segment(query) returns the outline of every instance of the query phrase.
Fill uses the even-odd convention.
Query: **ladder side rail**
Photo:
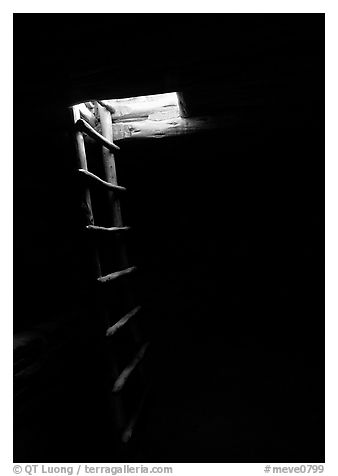
[[[84,139],[83,135],[81,131],[75,130],[75,148],[76,152],[77,168],[87,171],[88,169],[87,162]],[[87,226],[94,225],[94,219],[91,198],[90,191],[88,187],[84,187],[81,197],[81,206],[85,214],[85,225]],[[95,272],[97,278],[101,276],[101,268],[98,253],[95,249],[94,256],[93,265]],[[74,106],[71,108],[74,124],[80,117],[80,110],[78,106]]]

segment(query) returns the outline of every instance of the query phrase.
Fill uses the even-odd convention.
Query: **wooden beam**
[[[145,120],[155,115],[165,115],[168,119],[168,116],[173,117],[179,116],[178,101],[176,93],[165,94],[144,96],[126,99],[119,99],[100,102],[102,104],[111,112],[111,118],[113,122]]]
[[[109,101],[100,100],[96,100],[97,103],[108,110],[111,114],[115,114],[116,113],[116,109],[113,107]]]
[[[140,310],[142,306],[137,306],[131,311],[125,315],[117,322],[112,326],[107,329],[106,334],[107,337],[112,337],[118,330],[122,328],[128,323],[130,319],[136,315]]]
[[[78,119],[76,122],[76,126],[77,130],[78,130],[85,133],[93,139],[95,140],[103,146],[112,151],[119,150],[121,149],[118,146],[112,142],[108,140],[102,135],[100,134],[92,127],[87,122],[82,119]]]
[[[127,226],[119,227],[104,227],[100,226],[88,225],[85,229],[92,233],[94,232],[96,235],[96,232],[99,236],[101,234],[108,235],[131,230],[129,229],[131,228]]]
[[[125,123],[121,122],[113,124],[115,141],[120,141],[126,139],[148,139],[146,138],[156,139],[197,133],[205,131],[218,130],[234,125],[238,120],[234,116],[226,115],[217,115],[213,116],[203,116],[187,118],[179,117],[168,120],[147,120]]]
[[[112,151],[102,148],[103,167],[106,181],[113,184],[117,184],[117,173],[114,155]],[[115,227],[123,227],[123,222],[120,202],[119,197],[112,193],[107,196],[111,212],[108,220],[107,225]],[[106,108],[99,104],[97,104],[97,108],[100,119],[102,133],[108,140],[113,141],[113,126],[110,112]],[[115,259],[115,265],[121,269],[127,268],[130,266],[125,242],[119,234],[114,242],[117,248],[117,255]],[[126,303],[128,308],[133,308],[136,304],[132,291],[127,282],[125,288],[122,294],[122,298]],[[138,329],[136,325],[134,329]]]
[[[84,141],[83,134],[79,131],[75,131],[75,143],[77,164],[79,168],[85,172],[87,169],[87,162]],[[82,205],[83,210],[86,210],[86,220],[88,224],[94,224],[93,214],[92,209],[91,200],[89,190],[85,190],[82,197],[83,207]],[[72,109],[73,120],[75,123],[79,120],[80,114],[80,110],[76,105]]]
[[[149,392],[150,387],[149,383],[143,391],[140,399],[138,403],[137,407],[125,429],[123,430],[121,438],[121,442],[126,445],[130,440],[131,439],[135,429],[138,420],[140,416],[146,399]]]
[[[87,170],[87,163],[84,140],[82,132],[76,129],[75,134],[75,142],[77,165],[84,174],[90,174]],[[81,192],[82,209],[85,214],[85,221],[86,225],[94,225],[94,220],[91,199],[90,192],[87,186]],[[96,249],[93,253],[92,265],[94,272],[96,276],[101,276],[101,267],[99,257]],[[72,116],[72,120],[75,124],[79,120],[80,116],[80,111],[79,107],[75,106],[70,109]]]
[[[111,183],[105,181],[100,178],[87,170],[83,169],[78,169],[77,172],[79,176],[85,178],[90,184],[103,187],[108,189],[112,191],[121,192],[126,192],[126,188],[121,186],[115,185]]]
[[[186,118],[190,116],[189,115],[188,107],[185,100],[183,92],[177,92],[178,103],[180,115],[180,117]]]
[[[97,121],[94,114],[92,112],[86,105],[87,104],[81,103],[83,104],[79,104],[78,106],[80,113],[80,118],[83,118],[88,124],[94,128],[96,127],[97,123]]]
[[[103,163],[103,167],[106,181],[114,185],[117,185],[117,175],[114,155],[113,151],[103,148],[102,151]],[[113,127],[110,112],[104,107],[99,104],[97,106],[103,135],[110,141],[113,142]],[[119,201],[113,194],[109,199],[112,212],[109,218],[109,224],[118,227],[124,226],[123,225],[122,215]],[[126,259],[124,256],[122,265],[126,265]],[[125,251],[121,250],[121,256],[125,255]]]
[[[149,341],[142,346],[128,366],[124,369],[116,380],[111,393],[116,394],[123,390],[129,378],[140,363],[144,357],[144,356],[149,345]]]
[[[109,274],[98,278],[97,281],[100,283],[105,283],[113,281],[121,277],[122,277],[126,276],[136,271],[136,267],[134,266],[115,272]]]

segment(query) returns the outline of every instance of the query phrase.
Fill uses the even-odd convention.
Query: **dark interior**
[[[195,462],[324,462],[324,14],[120,15],[52,15],[14,14],[14,188],[15,218],[14,293],[15,366],[14,445],[14,461],[82,461]],[[82,101],[183,90],[192,116],[229,114],[229,125],[176,137],[121,141],[116,163],[119,182],[129,191],[122,204],[123,219],[133,230],[128,241],[128,253],[140,270],[135,287],[142,303],[152,344],[151,363],[153,384],[134,439],[125,457],[117,454],[106,415],[106,357],[102,349],[102,326],[93,292],[86,279],[91,267],[78,227],[79,217],[69,125],[69,106]]]

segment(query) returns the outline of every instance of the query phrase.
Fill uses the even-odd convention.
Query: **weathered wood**
[[[125,315],[117,322],[112,326],[107,329],[106,334],[107,337],[111,337],[116,334],[117,331],[125,326],[130,320],[133,317],[140,311],[141,307],[142,306],[137,306],[131,311]]]
[[[219,115],[217,116],[205,116],[186,118],[178,117],[174,119],[166,120],[148,120],[125,123],[121,122],[113,124],[115,141],[119,141],[125,139],[144,139],[151,138],[153,139],[170,137],[198,133],[205,131],[222,129],[227,126],[231,126],[235,124],[237,119],[229,115]]]
[[[120,150],[120,149],[117,145],[112,142],[108,140],[102,135],[100,134],[92,127],[87,122],[82,119],[78,119],[76,122],[76,126],[77,130],[78,130],[85,133],[92,138],[108,149],[113,151],[116,150]]]
[[[81,103],[83,104],[79,104],[78,106],[80,113],[80,118],[82,118],[90,125],[94,128],[96,127],[97,123],[95,116],[86,105],[87,104]]]
[[[138,312],[140,307],[135,305],[135,299],[127,280],[122,279],[120,291],[120,299],[124,301],[126,308],[132,310],[124,316],[116,323],[107,329],[106,334],[109,337],[113,336],[117,331],[125,326],[129,322],[128,330],[133,341],[138,344],[140,341],[140,333],[138,327],[138,322],[132,319]],[[127,276],[137,269],[134,267],[129,268],[129,261],[127,256],[125,243],[118,233],[114,243],[118,248],[118,254],[114,261],[116,266],[116,259],[120,268],[124,268],[122,271],[108,275],[99,280],[99,282],[108,282],[113,280],[122,276]],[[108,218],[107,225],[119,229],[128,229],[128,227],[123,227],[123,223],[119,199],[113,191],[106,196],[112,212]],[[98,115],[99,115],[102,135],[110,141],[114,140],[111,112],[104,103],[96,103]],[[112,150],[108,150],[103,147],[102,151],[103,167],[105,180],[112,184],[117,185],[117,175],[116,171],[115,158]],[[123,379],[128,377],[126,374],[127,370],[119,376],[115,376],[115,390],[120,385],[124,385]],[[120,393],[114,395],[114,402],[120,398],[123,406],[123,399]],[[137,362],[133,364],[137,368]]]
[[[128,424],[125,429],[124,429],[121,437],[121,441],[123,444],[127,444],[130,440],[131,439],[136,426],[138,420],[140,416],[146,399],[149,392],[150,385],[148,383],[148,385],[144,390],[138,403],[137,407]]]
[[[105,177],[107,181],[113,184],[117,184],[117,175],[114,154],[110,151],[102,147],[103,166]],[[108,225],[111,225],[115,227],[122,227],[123,223],[120,202],[113,192],[108,197],[111,213],[108,219]],[[113,141],[113,127],[110,112],[104,107],[98,104],[97,107],[101,125],[102,133],[108,140]],[[119,252],[117,258],[119,267],[125,268],[129,267],[129,259],[128,261],[126,246],[124,241],[120,241],[118,236],[115,244],[118,248]],[[126,288],[123,297],[126,301],[127,306],[130,308],[136,306],[130,289]]]
[[[114,154],[110,151],[104,148],[102,150],[104,172],[106,181],[112,184],[117,185],[117,177]],[[111,115],[109,111],[104,107],[98,104],[98,111],[102,130],[102,134],[110,141],[113,141],[113,128],[112,124]],[[113,226],[119,227],[123,226],[123,223],[121,211],[120,204],[114,195],[109,198],[112,211],[110,222]],[[124,265],[127,263],[125,258],[121,264]],[[125,255],[125,252],[121,253]]]
[[[83,170],[83,174],[90,174],[87,170],[87,164],[85,148],[83,135],[81,131],[75,130],[75,143],[76,153],[77,167],[79,167],[79,170]],[[84,214],[84,218],[86,225],[94,225],[94,220],[92,208],[90,192],[88,188],[85,188],[81,193],[81,207]],[[92,264],[94,272],[96,276],[101,276],[101,267],[99,259],[97,250],[95,250],[93,254]],[[80,109],[76,106],[71,108],[72,119],[75,123],[79,120],[80,116]]]
[[[123,232],[131,230],[129,229],[131,228],[127,226],[119,227],[104,227],[100,226],[88,225],[85,229],[92,233],[93,232],[98,234],[99,235],[101,234],[108,235]]]
[[[105,283],[113,281],[121,277],[122,277],[126,276],[136,271],[136,267],[134,266],[133,266],[123,270],[111,273],[107,275],[99,277],[97,280],[97,281],[101,283]]]
[[[110,100],[104,102],[105,106],[112,112],[111,117],[114,123],[122,121],[134,121],[150,119],[153,117],[165,116],[162,118],[171,118],[179,116],[178,99],[175,92],[157,95],[147,96],[125,99]]]
[[[187,104],[184,97],[184,93],[182,92],[177,92],[178,104],[179,109],[179,113],[180,117],[186,118],[189,117],[189,112]]]
[[[104,148],[102,150],[104,171],[106,180],[111,183],[117,184],[117,175],[114,154],[110,151]],[[111,114],[108,109],[100,104],[98,104],[97,108],[100,119],[102,133],[108,140],[112,141],[115,137],[113,134],[113,126],[111,116]],[[107,195],[110,203],[111,214],[107,224],[116,227],[122,227],[123,223],[120,202],[113,192]],[[117,235],[114,243],[117,248],[118,252],[114,262],[118,264],[118,267],[123,269],[129,267],[129,262],[127,254],[126,244],[121,235]],[[121,300],[123,300],[127,309],[133,309],[136,305],[135,298],[128,282],[125,282],[123,291],[121,294]],[[130,327],[131,335],[134,341],[139,343],[141,334],[138,321],[134,321]]]
[[[75,138],[76,158],[79,169],[86,171],[87,169],[87,164],[85,148],[83,134],[79,131],[75,131]],[[86,219],[89,225],[94,223],[90,196],[89,190],[85,190],[82,199],[82,207],[86,212]],[[75,123],[79,119],[80,115],[80,110],[76,105],[72,109],[73,119]]]
[[[134,358],[128,366],[124,369],[116,380],[113,387],[112,391],[113,395],[122,391],[127,382],[129,378],[140,363],[144,357],[144,356],[149,345],[149,342],[146,342],[139,350]]]
[[[108,110],[111,114],[115,114],[116,113],[116,109],[111,105],[109,101],[100,100],[96,100],[97,103]]]
[[[77,172],[80,176],[86,179],[90,184],[104,187],[112,191],[119,192],[126,192],[126,188],[121,186],[115,185],[111,183],[105,181],[100,178],[87,170],[83,169],[78,169]]]

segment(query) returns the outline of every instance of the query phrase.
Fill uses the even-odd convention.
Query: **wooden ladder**
[[[80,181],[81,205],[83,232],[89,240],[93,261],[92,273],[95,284],[100,314],[97,318],[102,319],[111,372],[110,397],[114,428],[122,447],[130,440],[145,400],[149,385],[145,358],[149,343],[143,335],[140,323],[141,306],[135,302],[135,297],[131,290],[130,281],[138,270],[128,262],[125,239],[125,234],[130,232],[130,228],[123,225],[120,202],[120,197],[126,194],[126,189],[117,183],[117,178],[114,154],[121,150],[113,141],[113,130],[110,112],[98,103],[94,103],[95,115],[88,110],[84,115],[79,106],[72,106],[72,114],[77,162],[76,167],[76,174]],[[102,146],[101,163],[103,178],[88,170],[85,140],[86,135]],[[95,221],[92,195],[95,187],[97,193],[104,196],[107,206],[104,225]],[[113,252],[107,255],[100,253],[100,247],[107,239],[116,246]],[[92,126],[98,117],[101,125],[101,134]]]

